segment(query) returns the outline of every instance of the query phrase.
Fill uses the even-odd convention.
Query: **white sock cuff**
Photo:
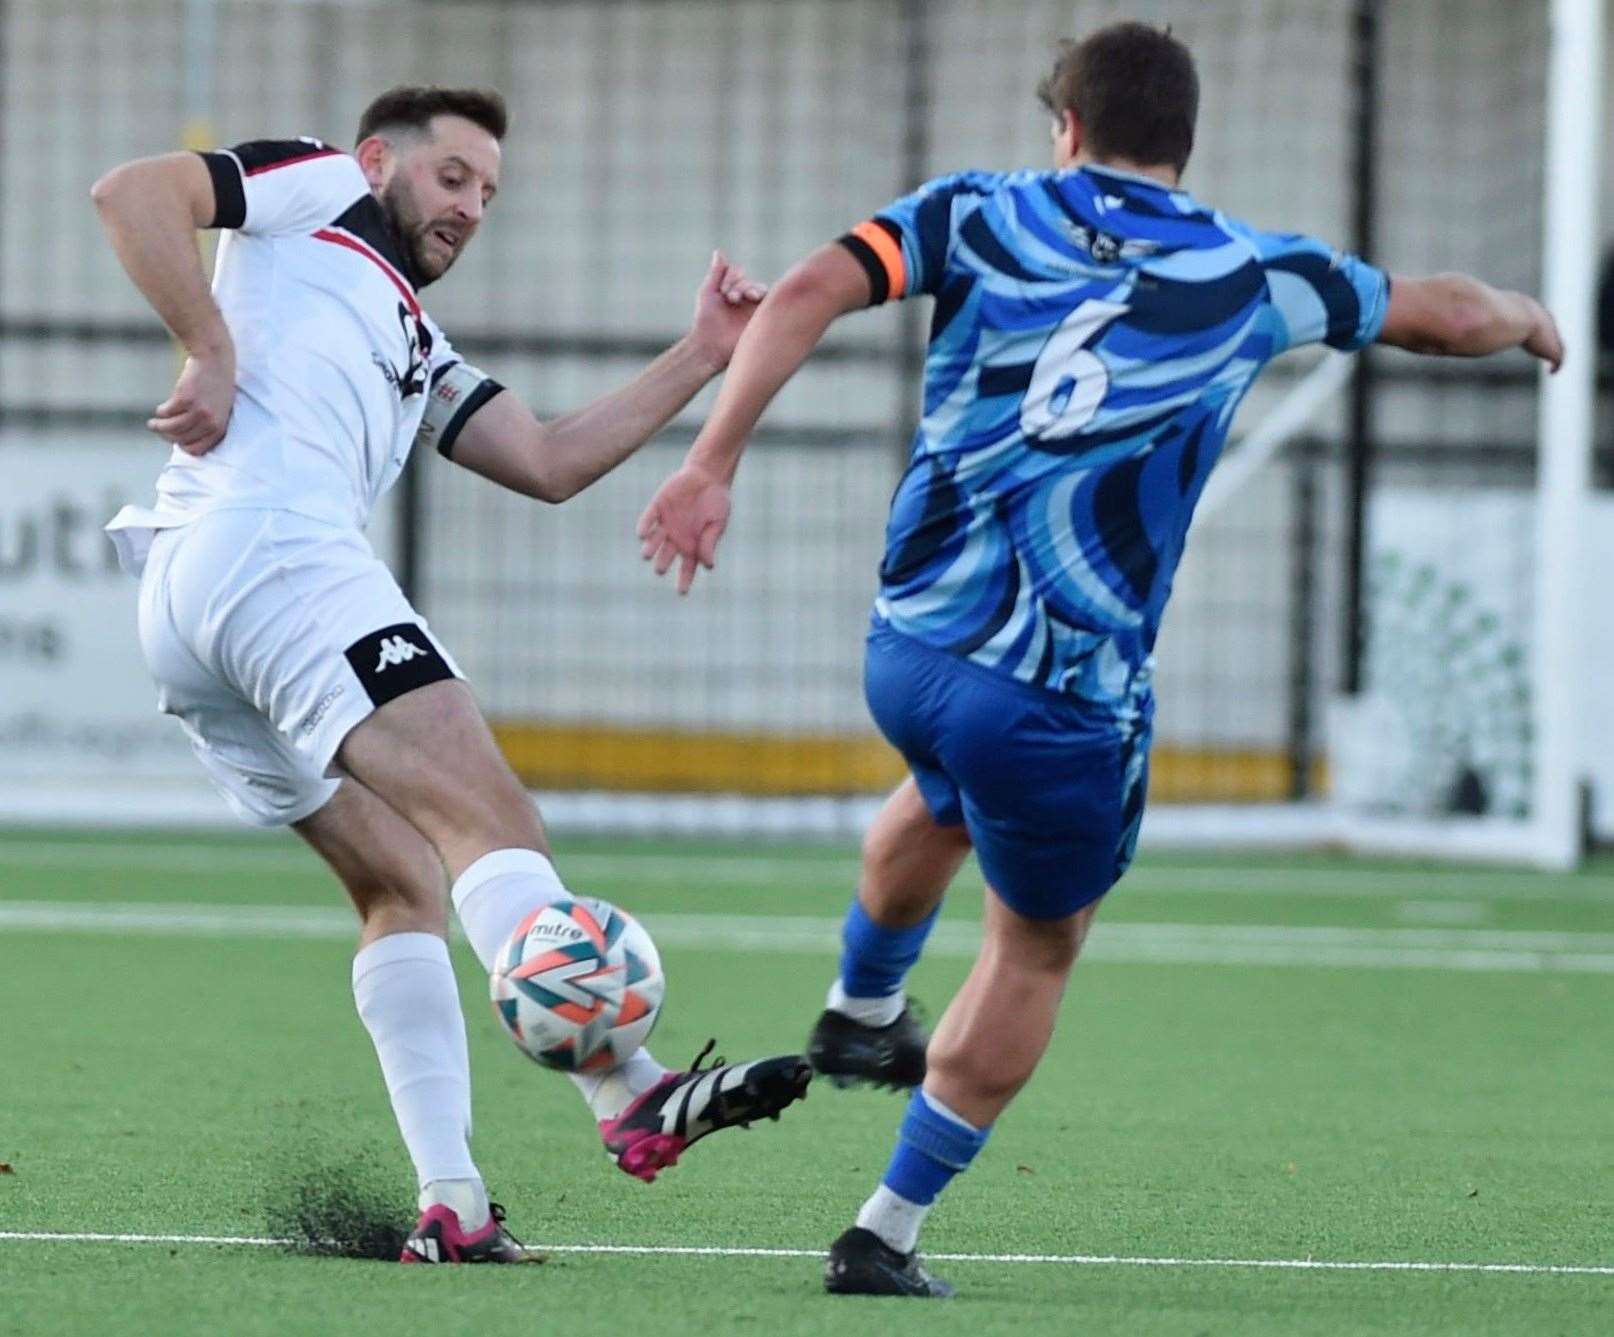
[[[906,1005],[906,992],[900,988],[894,994],[878,997],[859,997],[848,995],[838,976],[831,985],[826,998],[826,1008],[867,1026],[883,1027],[896,1021]]]
[[[539,879],[552,887],[551,899],[558,899],[567,893],[549,857],[538,851],[525,848],[508,848],[490,852],[479,858],[463,871],[450,890],[456,911],[461,911],[465,901],[490,881],[511,874],[520,874]]]
[[[352,966],[352,982],[355,989],[363,977],[379,968],[405,961],[437,962],[452,969],[446,941],[434,934],[422,932],[406,932],[387,935],[372,942],[355,955]]]
[[[921,1095],[923,1099],[933,1112],[965,1129],[977,1134],[984,1131],[966,1119],[929,1092],[921,1089]]]
[[[881,1183],[860,1210],[856,1219],[857,1225],[875,1234],[898,1253],[909,1254],[916,1249],[921,1227],[933,1204],[915,1204]]]
[[[423,1211],[434,1205],[446,1205],[456,1214],[464,1231],[474,1232],[482,1228],[489,1218],[490,1210],[485,1186],[480,1178],[462,1178],[458,1179],[435,1179],[422,1184],[418,1199],[418,1207]]]

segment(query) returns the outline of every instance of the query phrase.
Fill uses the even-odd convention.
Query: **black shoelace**
[[[507,1215],[506,1210],[500,1203],[490,1201],[489,1206],[490,1215],[504,1235],[526,1254],[527,1246],[507,1228],[505,1224]]]
[[[689,1069],[690,1073],[698,1073],[704,1071],[710,1071],[726,1066],[726,1058],[719,1056],[714,1057],[709,1068],[703,1070],[700,1065],[715,1050],[716,1042],[715,1037],[709,1039],[705,1045],[692,1062]]]

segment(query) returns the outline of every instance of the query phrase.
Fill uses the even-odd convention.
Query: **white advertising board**
[[[136,634],[136,582],[121,572],[101,527],[125,501],[149,502],[164,448],[122,435],[78,439],[54,436],[25,444],[0,438],[0,650],[0,782],[13,785],[33,780],[140,781],[195,773],[195,764],[177,723],[157,713],[154,689],[141,657]]]
[[[138,432],[81,436],[0,434],[0,824],[195,825],[239,826],[194,759],[178,722],[157,712],[155,690],[140,651],[136,626],[138,583],[121,571],[101,527],[126,502],[149,504],[166,449]],[[397,530],[393,507],[381,506],[369,533],[379,552],[389,552]]]

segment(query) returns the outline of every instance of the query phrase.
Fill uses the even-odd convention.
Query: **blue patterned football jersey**
[[[1304,236],[1266,234],[1207,208],[1187,194],[1132,174],[1092,166],[1066,172],[966,173],[940,178],[883,210],[840,240],[868,272],[874,302],[929,293],[935,300],[924,380],[923,414],[908,468],[893,498],[874,620],[1014,679],[1079,698],[1121,722],[1147,711],[1153,645],[1196,502],[1223,446],[1236,408],[1263,365],[1287,349],[1314,342],[1352,351],[1374,340],[1384,321],[1390,283],[1383,272]]]

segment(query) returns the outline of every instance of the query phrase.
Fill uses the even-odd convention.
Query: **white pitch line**
[[[1309,1271],[1365,1271],[1614,1276],[1614,1266],[1385,1260],[1263,1259],[1194,1258],[1067,1254],[925,1253],[927,1261],[989,1264],[1294,1270]],[[536,1243],[523,1246],[531,1254],[559,1253],[589,1255],[763,1258],[823,1258],[823,1249],[698,1246],[668,1246]],[[63,1243],[181,1244],[253,1247],[290,1247],[296,1241],[276,1237],[74,1232],[0,1232],[0,1241]]]
[[[1254,1268],[1259,1269],[1601,1275],[1614,1275],[1614,1266],[1576,1265],[1501,1264],[1421,1261],[1373,1261],[1297,1259],[1220,1259],[1093,1255],[987,1254],[926,1252],[923,1257],[930,1262],[1091,1266]],[[692,1246],[564,1245],[535,1244],[525,1246],[530,1252],[543,1253],[744,1257],[823,1258],[825,1250],[702,1247]]]
[[[1614,975],[1614,934],[1534,931],[1127,922],[1112,920],[1098,925],[1083,957],[1097,963],[1230,966],[1293,966]],[[242,906],[0,901],[0,930],[93,935],[351,940],[357,931],[351,913],[337,907]],[[661,946],[712,952],[779,952],[829,956],[838,950],[841,923],[837,917],[751,916],[693,913],[645,915],[644,924]],[[972,959],[979,947],[979,925],[951,920],[937,925],[925,949],[931,958]]]
[[[1419,899],[1605,901],[1614,895],[1614,879],[1547,877],[1498,869],[1386,869],[1373,867],[1316,869],[1269,866],[1158,866],[1145,863],[1130,872],[1119,890],[1142,893],[1215,892],[1268,896]],[[692,875],[709,885],[766,888],[775,884],[852,887],[857,871],[857,858],[827,850],[821,854],[794,849],[777,857],[694,848],[681,853],[674,843],[637,853],[628,848],[613,852],[558,850],[557,859],[564,876],[583,884],[590,879],[635,881],[649,886],[686,883]],[[0,836],[0,868],[161,872],[203,874],[235,871],[329,877],[316,858],[296,844],[206,846],[52,840],[7,840]],[[981,880],[971,865],[955,888],[959,892],[980,890]]]
[[[81,1243],[173,1244],[234,1246],[251,1247],[284,1247],[293,1244],[291,1239],[273,1237],[85,1232],[26,1232],[0,1231],[0,1241]]]
[[[329,871],[315,856],[296,843],[277,847],[124,844],[0,840],[0,869],[209,874],[236,872],[330,879]],[[704,850],[678,854],[663,849],[642,854],[559,853],[556,857],[566,877],[580,883],[592,879],[628,880],[649,885],[685,884],[693,878],[709,885],[763,887],[783,882],[852,887],[859,869],[855,857],[731,856]]]

